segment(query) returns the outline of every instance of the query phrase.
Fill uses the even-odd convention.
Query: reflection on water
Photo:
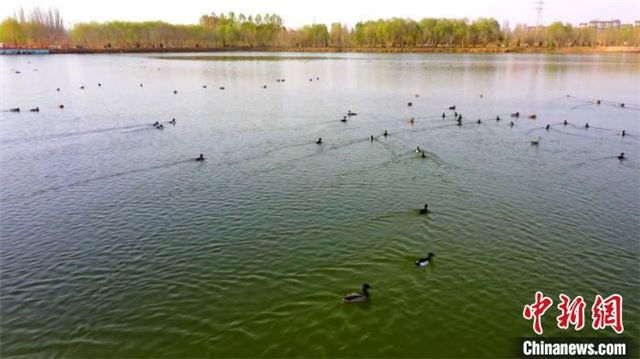
[[[626,333],[637,341],[640,279],[638,266],[640,221],[640,87],[636,79],[640,66],[639,55],[447,55],[217,53],[168,55],[61,55],[1,58],[1,109],[39,107],[41,112],[0,112],[0,315],[3,355],[224,357],[287,356],[372,357],[447,357],[513,356],[514,338],[532,335],[531,323],[522,319],[522,308],[538,289],[549,295],[623,294]],[[344,305],[341,298],[365,282],[372,284],[372,301],[365,305]],[[577,335],[557,330],[553,313],[542,320],[546,336]],[[428,268],[415,268],[414,261],[432,251],[437,255]],[[464,116],[460,127],[454,120],[452,106]],[[586,328],[579,335],[613,335]],[[359,114],[340,122],[348,109]],[[429,216],[416,214],[428,202]],[[415,152],[417,145],[425,151],[425,159]],[[153,127],[156,121],[166,125],[162,131]],[[192,160],[202,152],[207,161]],[[540,146],[529,144],[540,136]],[[625,151],[626,161],[615,158]]]

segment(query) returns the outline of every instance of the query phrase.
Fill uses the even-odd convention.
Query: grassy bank
[[[640,53],[640,47],[620,46],[607,46],[603,47],[348,47],[344,48],[336,47],[228,47],[204,48],[200,47],[186,48],[127,48],[119,49],[115,48],[107,49],[52,49],[50,53],[61,54],[140,53],[199,52],[246,51],[271,52],[292,52],[345,53],[349,52],[358,53],[466,53],[474,54],[507,53],[543,53],[566,54],[625,53]]]

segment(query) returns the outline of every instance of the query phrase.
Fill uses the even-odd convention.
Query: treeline
[[[16,14],[3,20],[0,24],[0,42],[12,45],[20,45],[37,46],[41,47],[56,44],[67,44],[68,34],[64,26],[63,20],[57,9],[50,8],[46,11],[39,8],[34,8],[29,14],[25,13],[23,9],[18,10]]]
[[[201,48],[268,47],[289,48],[387,48],[532,46],[557,47],[580,46],[640,46],[640,27],[625,27],[600,31],[590,28],[578,28],[559,22],[553,23],[547,27],[535,28],[519,25],[512,31],[491,18],[481,18],[476,20],[427,18],[417,21],[405,18],[383,19],[359,22],[352,28],[340,23],[334,23],[329,27],[323,24],[306,25],[297,29],[286,28],[281,17],[274,14],[248,16],[232,13],[203,15],[197,24],[187,25],[176,25],[160,21],[130,22],[119,21],[79,23],[67,31],[57,10],[42,11],[36,8],[28,16],[22,11],[0,23],[0,42],[12,46],[54,46],[66,48],[102,49]]]

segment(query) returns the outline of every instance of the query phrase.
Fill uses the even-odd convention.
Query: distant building
[[[580,23],[579,26],[581,28],[593,28],[597,30],[614,29],[619,29],[621,25],[621,24],[620,20],[616,19],[612,19],[612,20],[605,21],[597,20],[591,20],[590,22],[586,23]],[[638,22],[637,20],[636,23]]]
[[[635,27],[640,27],[640,20],[636,20],[634,24]]]

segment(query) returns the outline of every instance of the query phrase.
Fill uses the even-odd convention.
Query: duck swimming
[[[413,125],[415,122],[415,118],[413,117],[411,117],[408,122]]]
[[[540,142],[541,138],[539,136],[537,140],[534,140],[530,141],[530,144],[536,146],[538,146]]]
[[[353,112],[350,110],[348,110],[347,115],[348,116],[355,116],[358,114],[354,112]]]
[[[369,139],[369,141],[373,142],[374,141],[374,137],[372,134]]]
[[[500,121],[501,119],[499,115],[497,116],[496,117],[496,122]]]
[[[623,152],[618,156],[616,157],[620,160],[624,160],[625,158],[625,153]]]
[[[622,103],[618,106],[623,107],[625,107],[625,105],[626,104]]]
[[[452,106],[451,107],[450,105],[449,110],[455,110],[456,108],[456,106],[454,105]]]
[[[320,137],[316,142],[316,144],[322,144],[322,140]]]
[[[434,254],[432,253],[427,253],[429,254],[425,257],[418,259],[415,263],[416,266],[425,267],[431,262],[434,256]]]
[[[174,90],[173,93],[176,94],[177,94],[177,90]]]
[[[60,104],[59,107],[60,109],[64,109],[64,105],[62,104]]]
[[[516,113],[512,113],[511,116],[511,117],[515,118],[519,118],[520,115],[519,112],[514,112]]]
[[[548,123],[545,128],[545,130],[550,130],[550,126]]]
[[[412,106],[412,102],[408,102],[407,105],[407,106],[411,107]]]
[[[101,83],[98,83],[98,87],[101,87]]]
[[[170,124],[175,125],[176,123],[176,119],[174,118],[170,121],[169,122]]]
[[[622,130],[621,135],[620,133],[621,137],[624,137],[626,135],[626,131],[624,130]]]
[[[84,86],[80,86],[80,89],[84,90],[85,87]]]
[[[207,85],[203,85],[202,88],[206,89],[207,87]]]
[[[153,125],[154,127],[158,127],[159,126],[159,122],[157,120]]]
[[[477,124],[481,124],[481,119],[478,119],[477,122]]]
[[[347,122],[347,116],[344,116],[340,121],[344,123]]]
[[[443,120],[446,116],[444,112],[443,111],[442,115]]]
[[[421,153],[421,158],[426,158],[426,155],[424,150],[422,150]]]
[[[568,123],[565,119],[563,123],[564,126],[568,125]]]
[[[383,134],[384,137],[387,137],[388,135],[388,133],[386,129]]]
[[[263,85],[263,88],[266,89],[267,87],[267,85]]]
[[[39,112],[39,107],[34,108],[30,109],[30,112]]]
[[[420,215],[425,215],[429,213],[428,206],[428,204],[426,204],[425,203],[424,208],[420,209],[419,212]]]
[[[535,114],[531,114],[527,117],[530,119],[536,119],[537,117],[537,115]]]
[[[140,82],[139,87],[143,87],[143,84],[141,83]]]
[[[20,112],[20,108],[18,107],[14,108],[12,108],[8,111],[13,112]]]
[[[219,87],[219,90],[225,90],[225,87]]]
[[[355,303],[368,301],[370,298],[370,294],[368,291],[371,287],[368,283],[364,283],[362,287],[362,291],[360,292],[355,292],[347,295],[343,298],[343,302],[346,303]]]
[[[509,125],[511,127],[515,126],[513,125],[515,124],[511,121]]]
[[[585,125],[586,130],[587,129],[591,126],[587,123]]]
[[[56,91],[59,92],[60,90],[60,88],[56,88]]]
[[[421,151],[419,146],[418,145],[415,151],[416,153],[420,153]]]
[[[204,161],[205,159],[202,153],[201,153],[199,157],[195,158],[196,161]]]

